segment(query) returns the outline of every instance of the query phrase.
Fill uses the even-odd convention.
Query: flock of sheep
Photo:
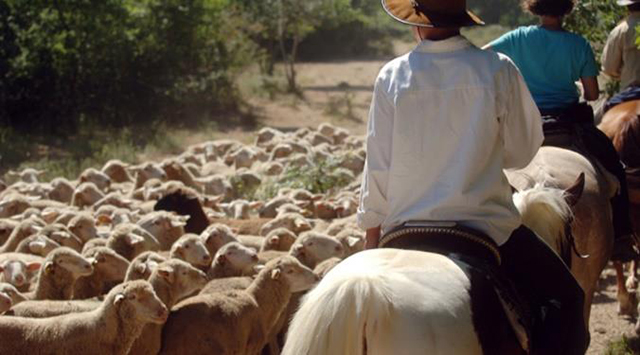
[[[288,324],[304,292],[314,286],[340,260],[363,249],[364,236],[355,223],[359,184],[365,156],[363,139],[325,123],[316,130],[302,129],[287,133],[270,128],[261,129],[253,145],[231,140],[214,140],[190,147],[183,154],[158,162],[130,166],[114,159],[100,169],[87,169],[74,182],[60,177],[48,182],[39,181],[40,172],[33,169],[7,173],[8,181],[0,183],[0,354],[278,354],[285,339]],[[268,180],[275,181],[291,166],[302,171],[329,158],[340,166],[331,172],[352,183],[326,193],[313,193],[304,189],[283,188],[270,200],[246,201],[236,189],[258,186]]]

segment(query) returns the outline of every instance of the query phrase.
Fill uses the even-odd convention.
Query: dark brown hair
[[[522,0],[522,7],[527,11],[535,15],[539,16],[543,16],[562,17],[569,14],[573,10],[574,4],[574,0]]]

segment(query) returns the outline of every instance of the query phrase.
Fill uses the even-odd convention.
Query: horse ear
[[[575,206],[578,202],[581,197],[584,190],[585,180],[585,173],[580,173],[574,184],[565,190],[565,199],[569,206]]]

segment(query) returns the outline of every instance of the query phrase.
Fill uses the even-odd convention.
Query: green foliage
[[[0,0],[0,58],[1,81],[0,90],[0,124],[9,125],[21,131],[68,132],[87,122],[99,122],[117,127],[135,123],[151,122],[161,118],[168,121],[183,120],[187,115],[207,108],[231,104],[236,100],[232,89],[233,73],[247,58],[246,51],[250,50],[237,26],[229,25],[235,19],[226,15],[226,0],[146,0],[137,2],[118,0],[68,0],[42,1]]]
[[[621,339],[614,341],[609,342],[608,346],[604,353],[606,355],[631,355],[640,353],[640,339],[636,338],[630,339],[623,335]]]
[[[507,27],[515,27],[521,25],[529,24],[534,22],[535,18],[531,15],[523,11],[520,5],[520,0],[469,0],[468,3],[469,7],[488,24],[498,24]]]
[[[571,15],[566,19],[565,24],[567,30],[581,34],[591,42],[595,53],[599,56],[602,51],[604,44],[609,33],[626,14],[626,8],[617,5],[615,1],[585,0],[578,1]]]

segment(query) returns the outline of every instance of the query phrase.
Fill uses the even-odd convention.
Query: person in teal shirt
[[[585,100],[596,100],[599,95],[597,77],[599,72],[590,43],[580,35],[564,30],[562,25],[564,16],[569,14],[573,7],[573,1],[567,0],[526,0],[523,4],[524,8],[540,18],[540,25],[527,26],[518,28],[505,34],[487,45],[484,49],[490,49],[504,54],[511,58],[520,70],[535,101],[541,111],[565,109],[579,102],[579,91],[575,83],[580,80],[584,86]]]
[[[497,51],[510,57],[519,69],[542,115],[555,117],[560,121],[570,125],[581,125],[579,131],[587,152],[618,178],[621,185],[620,193],[612,199],[613,222],[616,239],[612,260],[626,261],[638,258],[638,251],[634,249],[635,237],[630,220],[628,195],[625,172],[618,155],[611,141],[593,124],[593,110],[586,104],[579,104],[580,93],[576,84],[578,79],[582,84],[585,101],[596,100],[599,96],[599,88],[597,78],[599,72],[592,49],[588,41],[580,35],[566,31],[563,27],[563,18],[573,10],[574,0],[524,0],[522,4],[524,9],[539,17],[539,25],[520,27],[505,34],[487,45],[485,49]]]

